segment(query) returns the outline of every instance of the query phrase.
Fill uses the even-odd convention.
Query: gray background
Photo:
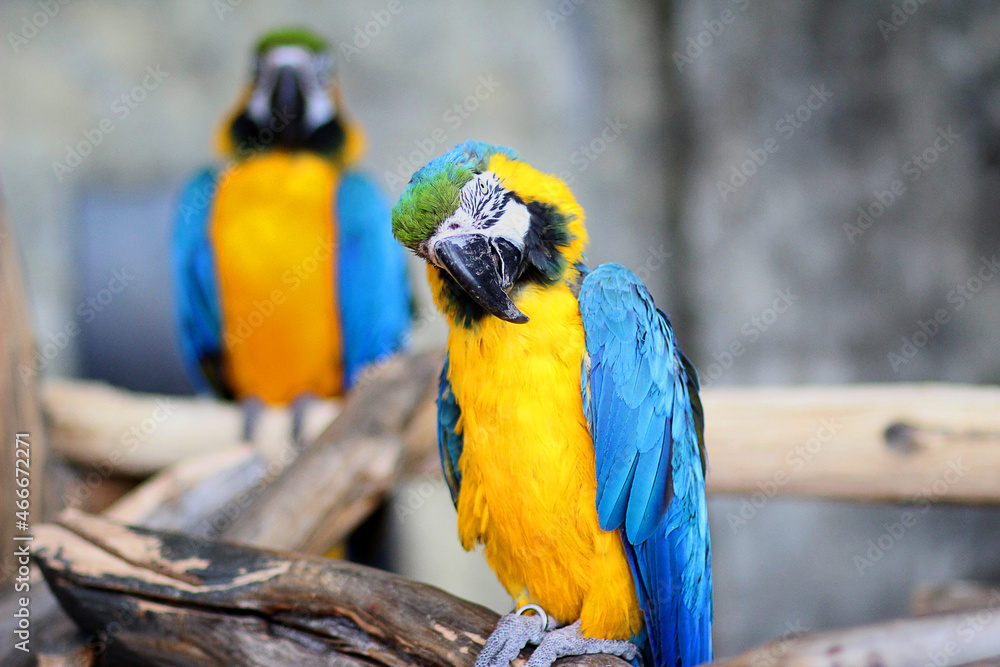
[[[368,129],[367,165],[394,199],[403,187],[384,178],[441,127],[447,136],[422,161],[469,137],[509,145],[539,169],[567,175],[589,218],[591,264],[615,260],[640,271],[662,307],[671,312],[682,345],[712,384],[929,380],[984,383],[1000,381],[1000,279],[987,280],[959,309],[948,294],[973,277],[982,258],[1000,250],[1000,14],[997,2],[787,2],[680,0],[668,3],[527,0],[510,3],[405,1],[364,47],[339,61],[346,106]],[[251,45],[263,31],[287,23],[309,23],[338,44],[352,42],[389,2],[102,2],[68,1],[16,50],[9,38],[42,10],[36,2],[0,3],[0,180],[26,262],[39,342],[54,340],[73,321],[82,329],[45,369],[51,373],[100,377],[141,390],[186,391],[173,336],[167,256],[171,208],[179,186],[192,170],[212,160],[212,134],[244,84]],[[1000,515],[996,510],[934,507],[870,569],[860,574],[853,561],[907,508],[771,500],[746,527],[733,531],[725,519],[743,500],[716,498],[712,502],[717,648],[721,656],[791,631],[841,626],[904,614],[912,586],[917,582],[1000,577]],[[400,490],[392,517],[396,569],[504,610],[510,603],[479,556],[458,548],[450,499],[439,480],[428,476]],[[51,166],[107,116],[114,128],[60,183]],[[853,244],[844,228],[898,179],[907,189]],[[906,163],[949,127],[960,135],[915,182],[907,180]],[[941,308],[949,320],[912,358],[894,368],[889,359]],[[104,288],[115,269],[135,276],[90,322],[83,322],[77,308]],[[169,75],[122,119],[115,114],[114,100],[140,83],[149,65]],[[717,187],[769,140],[776,149],[743,185],[723,198]],[[416,345],[441,345],[444,328],[423,293]],[[481,76],[499,83],[455,129],[444,114],[476,91]],[[813,86],[830,93],[791,134],[776,123],[808,101]],[[614,119],[627,126],[596,155],[582,153]],[[777,290],[791,290],[793,307],[768,322]],[[685,53],[690,40],[704,44],[679,69],[673,53]],[[722,367],[731,342],[743,342],[746,352]],[[756,317],[767,323],[755,338],[747,333]],[[888,33],[894,10],[907,20]]]

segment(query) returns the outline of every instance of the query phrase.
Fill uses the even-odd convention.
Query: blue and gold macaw
[[[348,389],[364,366],[399,349],[408,330],[411,311],[402,250],[391,237],[389,205],[371,180],[353,168],[364,147],[360,128],[343,114],[329,47],[321,38],[303,29],[277,30],[260,41],[255,53],[253,78],[232,116],[223,123],[218,144],[229,163],[223,170],[208,169],[196,175],[185,189],[175,227],[174,259],[182,348],[198,386],[253,404],[291,404],[304,397],[334,397]]]
[[[686,667],[711,660],[712,598],[709,537],[704,484],[706,467],[697,372],[677,348],[668,317],[656,308],[648,291],[630,270],[613,263],[589,271],[582,263],[586,240],[583,211],[564,182],[533,169],[508,149],[469,141],[427,164],[414,175],[391,214],[395,238],[426,260],[434,301],[451,325],[438,402],[440,455],[457,510],[459,537],[467,550],[482,542],[486,558],[519,609],[503,618],[476,661],[479,667],[507,665],[528,642],[539,644],[528,664],[541,667],[564,655],[603,652],[634,659],[640,650],[648,665]]]

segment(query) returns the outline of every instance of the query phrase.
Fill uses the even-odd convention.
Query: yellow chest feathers
[[[211,233],[218,280],[225,348],[224,362],[227,379],[237,397],[256,396],[270,403],[285,404],[306,391],[325,397],[340,394],[342,384],[341,337],[335,281],[336,269],[334,202],[338,172],[332,164],[318,156],[275,152],[249,158],[222,174],[213,209]]]
[[[473,330],[453,326],[449,336],[449,380],[462,412],[459,427],[463,435],[463,452],[459,462],[462,484],[458,502],[458,532],[466,550],[482,541],[488,562],[517,603],[535,602],[564,623],[582,619],[585,635],[627,638],[641,627],[641,616],[619,534],[600,530],[596,510],[596,477],[593,445],[583,412],[580,383],[581,365],[585,347],[577,300],[564,284],[547,288],[529,287],[516,297],[517,306],[531,319],[527,324],[511,324],[494,317],[484,318]]]
[[[497,532],[490,530],[491,518],[500,519],[496,512],[530,513],[562,503],[565,491],[579,492],[580,485],[595,486],[593,448],[581,406],[580,371],[585,343],[576,300],[565,285],[552,288],[527,288],[516,301],[530,319],[527,324],[512,324],[493,317],[485,317],[474,330],[455,326],[450,332],[448,348],[451,386],[461,409],[464,448],[460,463],[463,485],[459,508],[459,526],[462,539],[467,548]]]

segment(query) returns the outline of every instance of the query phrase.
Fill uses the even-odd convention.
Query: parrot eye
[[[486,195],[489,191],[489,185],[486,179],[481,179],[479,182],[479,189],[481,194]]]

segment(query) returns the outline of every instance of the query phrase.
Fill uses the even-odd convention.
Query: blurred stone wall
[[[664,185],[674,217],[664,220],[676,260],[668,264],[671,307],[686,316],[676,324],[705,384],[727,384],[937,380],[996,383],[1000,378],[1000,172],[997,167],[1000,113],[1000,2],[761,2],[750,0],[653,2],[658,22],[664,144],[679,164],[666,165]],[[901,520],[910,507],[774,500],[757,509],[742,498],[710,500],[716,580],[717,644],[722,655],[769,637],[905,615],[914,584],[963,578],[1000,579],[1000,511],[978,508],[932,507],[901,530]]]
[[[312,24],[337,44],[346,106],[368,129],[367,167],[395,198],[403,173],[468,137],[512,146],[534,165],[567,178],[589,215],[591,264],[616,260],[637,270],[672,317],[682,342],[709,384],[942,379],[966,382],[997,382],[1000,280],[978,277],[981,260],[1000,250],[997,221],[1000,13],[996,2],[761,2],[753,0],[683,0],[647,3],[535,0],[504,3],[401,0],[395,13],[384,0],[351,3],[220,1],[107,3],[0,2],[0,175],[30,281],[38,338],[52,341],[73,322],[85,333],[67,341],[46,372],[99,371],[82,340],[132,360],[127,384],[152,388],[180,376],[171,331],[171,302],[167,264],[170,200],[191,171],[211,160],[212,133],[244,82],[252,43],[266,29],[291,22]],[[710,504],[714,544],[718,651],[721,656],[789,632],[846,625],[903,614],[912,585],[917,581],[1000,577],[1000,517],[992,509],[932,508],[868,569],[855,564],[907,508],[772,500],[741,528],[729,525],[744,500],[716,498]],[[392,514],[396,569],[503,610],[510,602],[478,555],[460,551],[449,495],[438,477],[425,477],[400,490]],[[136,277],[90,322],[79,310],[123,267]],[[445,329],[422,292],[417,344],[439,345]],[[67,161],[82,142],[94,144],[74,167]]]
[[[693,137],[681,221],[685,233],[675,250],[684,254],[688,274],[671,279],[695,316],[694,352],[709,383],[941,380],[992,382],[1000,381],[1000,219],[1000,171],[997,163],[1000,122],[1000,14],[997,2],[775,2],[675,2],[677,17],[664,66],[678,69],[689,118],[684,128]],[[733,341],[743,344],[744,352],[732,359],[726,353]],[[784,313],[770,310],[791,295],[791,305]]]

